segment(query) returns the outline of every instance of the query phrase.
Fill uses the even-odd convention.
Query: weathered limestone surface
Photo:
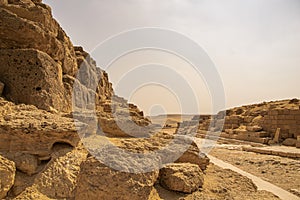
[[[32,186],[27,188],[17,198],[30,198],[28,191],[33,190],[50,198],[56,199],[73,198],[75,197],[75,189],[77,185],[77,178],[79,174],[81,169],[80,167],[81,163],[85,161],[87,156],[87,151],[83,149],[73,149],[69,147],[65,148],[61,148],[56,151],[54,155],[52,155],[52,160],[48,164],[45,170],[36,177]]]
[[[1,4],[0,13],[1,24],[0,31],[0,36],[1,40],[0,49],[24,49],[31,48],[39,50],[46,53],[56,61],[61,67],[64,74],[75,75],[77,68],[76,58],[72,43],[63,30],[52,16],[50,7],[38,1],[18,1],[10,0],[2,5]]]
[[[64,117],[41,110],[40,110],[33,106],[21,104],[17,105],[0,98],[0,128],[1,134],[0,147],[0,151],[3,152],[18,153],[11,157],[13,159],[19,160],[18,155],[24,153],[34,155],[38,157],[42,157],[49,156],[52,151],[52,147],[57,143],[65,143],[75,147],[77,146],[80,140],[77,130],[73,122],[73,119]],[[28,172],[33,169],[28,169],[24,170],[24,166],[19,168]],[[81,123],[84,130],[87,126]],[[17,166],[20,166],[17,161],[16,160]]]
[[[61,67],[47,54],[38,50],[32,49],[0,49],[0,61],[1,65],[0,70],[0,80],[5,83],[5,96],[10,100],[16,103],[22,103],[34,105],[42,109],[47,110],[53,109],[66,111],[71,110],[70,102],[65,99],[64,87],[62,79],[62,74]]]
[[[118,199],[123,200],[160,199],[157,195],[153,186],[156,181],[158,177],[158,171],[149,172],[147,173],[135,174],[117,171],[106,166],[90,156],[86,161],[82,163],[81,167],[81,171],[79,177],[78,184],[75,195],[75,200],[96,199]],[[123,195],[128,193],[130,191],[130,195]]]
[[[195,191],[203,185],[204,177],[203,179],[203,174],[201,170],[198,165],[187,163],[180,163],[175,164],[170,164],[164,167],[160,170],[160,184],[167,189],[169,189],[175,191],[187,193],[191,193]]]
[[[0,199],[1,199],[5,198],[7,193],[13,185],[14,184],[16,168],[14,162],[11,161],[5,158],[0,155]]]
[[[91,56],[80,47],[74,47],[67,35],[52,16],[50,7],[44,4],[39,0],[0,0],[0,96],[0,126],[0,152],[3,158],[0,155],[0,198],[17,199],[131,199],[161,199],[153,186],[157,181],[159,174],[159,168],[165,164],[174,162],[194,163],[198,168],[205,169],[208,164],[209,160],[206,156],[199,157],[200,151],[193,143],[186,144],[185,138],[180,138],[169,148],[163,148],[174,139],[172,135],[164,134],[147,138],[116,139],[112,137],[149,137],[153,134],[150,120],[144,117],[143,112],[136,106],[124,99],[115,95],[107,73],[99,68]],[[81,142],[96,137],[100,137],[115,141],[122,151],[116,151],[116,148],[106,147],[99,150],[97,142],[95,148],[83,147]],[[88,155],[87,149],[96,152],[96,157],[113,163],[126,171],[118,171]],[[131,152],[135,152],[133,158],[141,158],[143,153],[158,151],[159,156],[155,154],[137,160],[126,157]],[[139,167],[144,171],[137,173],[132,173]],[[95,131],[92,125],[100,129]]]

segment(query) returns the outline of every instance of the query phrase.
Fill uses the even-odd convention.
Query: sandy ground
[[[278,156],[266,155],[243,151],[238,149],[234,149],[222,148],[219,147],[214,149],[210,153],[210,155],[229,163],[247,172],[259,177],[292,193],[300,197],[300,160],[280,157]]]
[[[230,170],[220,168],[212,164],[210,164],[205,173],[204,182],[203,188],[196,192],[192,194],[188,195],[181,193],[176,193],[168,191],[164,189],[158,185],[155,186],[161,198],[165,200],[227,200],[276,200],[280,199],[271,193],[264,191],[257,191],[256,186],[249,179],[238,174]]]

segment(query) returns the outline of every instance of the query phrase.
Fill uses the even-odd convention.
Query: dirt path
[[[247,177],[253,181],[256,185],[258,188],[258,190],[263,190],[268,191],[274,194],[280,198],[284,200],[300,200],[300,198],[291,193],[276,186],[275,185],[263,180],[260,178],[244,171],[230,164],[218,159],[214,157],[209,155],[210,161],[216,165],[225,169],[229,169],[234,171],[242,175]]]

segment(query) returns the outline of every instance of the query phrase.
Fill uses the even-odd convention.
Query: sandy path
[[[212,156],[208,155],[208,158],[209,156],[211,162],[220,167],[225,169],[229,169],[234,171],[238,173],[251,179],[258,188],[258,190],[263,190],[268,191],[274,194],[280,198],[284,200],[300,200],[300,198],[293,194],[279,187],[275,186],[275,185],[263,180],[260,178],[244,171],[230,164],[216,158]]]

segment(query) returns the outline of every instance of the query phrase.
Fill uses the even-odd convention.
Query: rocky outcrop
[[[81,171],[79,177],[78,184],[75,195],[75,200],[94,199],[118,199],[123,200],[160,199],[157,195],[153,186],[156,181],[158,177],[158,171],[143,173],[136,174],[123,172],[112,169],[101,163],[97,160],[91,157],[81,164]],[[123,195],[128,193],[129,191],[131,195]]]
[[[108,79],[108,74],[99,68],[96,63],[87,52],[84,51],[82,47],[74,47],[65,32],[53,18],[51,14],[51,9],[40,1],[32,1],[28,0],[16,1],[11,0],[9,1],[3,1],[0,10],[0,37],[1,41],[0,48],[0,80],[5,86],[1,85],[0,90],[3,90],[4,97],[18,104],[34,105],[40,109],[52,112],[93,111],[97,113],[97,121],[105,134],[109,136],[142,136],[149,135],[149,130],[144,128],[150,124],[150,121],[143,117],[143,113],[134,104],[129,104],[126,100],[115,95],[111,84]],[[77,120],[81,120],[84,116],[73,115]],[[82,123],[87,123],[84,119]]]
[[[8,191],[10,190],[14,183],[15,178],[16,168],[14,162],[11,161],[5,158],[0,155],[0,199],[1,199],[5,198]]]
[[[57,151],[53,154],[52,159],[47,165],[47,169],[42,172],[35,178],[34,183],[31,187],[50,198],[57,199],[57,198],[61,199],[68,198],[74,198],[74,191],[77,185],[77,178],[79,174],[81,169],[80,167],[81,163],[85,160],[87,156],[87,152],[84,150],[76,149],[72,150],[72,148],[63,148]]]
[[[5,97],[16,103],[23,103],[36,106],[41,109],[48,110],[56,109],[60,111],[65,110],[71,110],[70,102],[65,99],[64,87],[62,79],[62,71],[60,66],[47,54],[41,51],[34,49],[0,49],[0,61],[1,65],[0,70],[0,80],[4,82],[6,86],[5,89]]]
[[[159,180],[161,185],[167,189],[175,191],[187,193],[191,193],[199,189],[203,184],[204,178],[203,179],[203,174],[201,170],[198,165],[187,163],[181,163],[179,164],[170,164],[164,167],[160,170],[160,176]]]
[[[155,135],[150,122],[139,108],[115,94],[106,72],[99,68],[91,56],[80,47],[74,47],[67,35],[52,16],[50,8],[39,0],[0,0],[0,96],[0,130],[1,134],[0,147],[0,174],[0,198],[17,199],[134,199],[160,199],[153,185],[158,181],[159,168],[165,164],[176,162],[193,163],[199,168],[205,170],[209,159],[205,156],[199,157],[200,151],[197,146],[187,142],[184,138],[174,139],[173,135],[161,133]],[[116,141],[115,145],[108,145],[103,143],[104,138],[108,143]],[[118,137],[139,137],[137,138],[120,138]],[[132,194],[123,196],[128,192]],[[164,148],[170,144],[170,148]]]
[[[1,6],[0,13],[1,18],[0,36],[1,40],[0,49],[25,49],[32,48],[46,53],[56,62],[61,66],[63,73],[73,76],[77,73],[77,67],[76,58],[72,43],[63,30],[52,16],[50,7],[38,1],[23,0],[19,1],[13,0],[9,0],[6,2],[4,1]]]
[[[23,153],[35,155],[41,157],[49,156],[52,152],[53,146],[57,143],[65,143],[75,147],[80,141],[79,135],[72,119],[60,116],[57,114],[52,114],[42,110],[40,110],[33,106],[21,104],[17,105],[0,98],[0,128],[1,132],[0,151],[14,153]],[[83,129],[88,126],[82,124]]]

